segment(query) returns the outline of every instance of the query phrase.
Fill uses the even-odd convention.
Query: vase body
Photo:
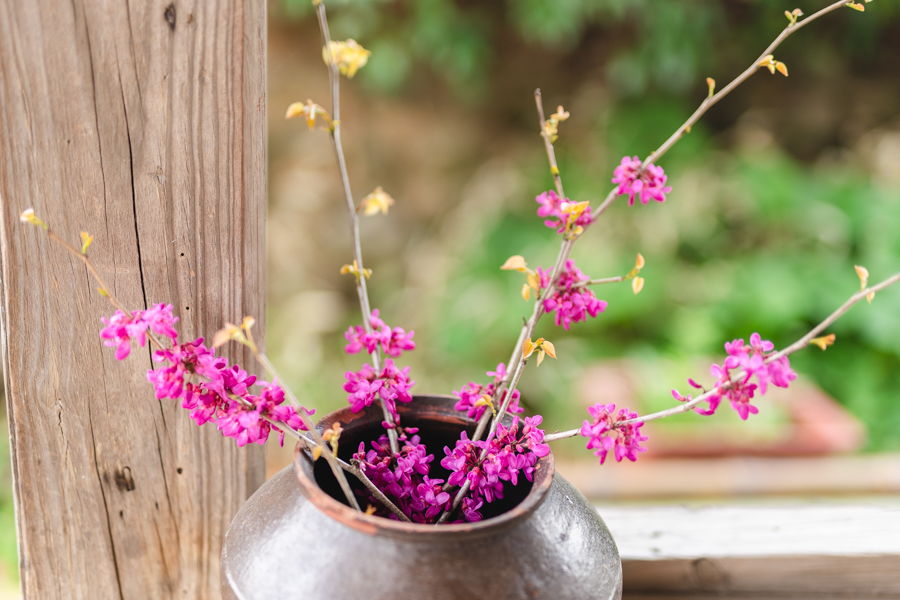
[[[615,543],[593,506],[563,478],[554,474],[552,454],[540,460],[529,492],[511,510],[480,522],[437,526],[398,522],[358,513],[324,493],[315,480],[321,473],[306,452],[297,450],[293,467],[286,468],[262,486],[238,512],[226,535],[222,560],[223,597],[238,600],[282,599],[351,600],[410,599],[421,600],[546,598],[556,600],[617,599],[621,597],[622,569]],[[474,429],[474,423],[452,409],[454,398],[417,395],[412,404],[399,407],[403,425],[427,428],[429,423],[458,432],[464,428]],[[353,414],[345,409],[329,415],[320,422],[322,429],[338,419],[345,427],[341,442],[354,427],[374,433],[380,425],[380,410]],[[439,462],[444,448],[427,446]]]

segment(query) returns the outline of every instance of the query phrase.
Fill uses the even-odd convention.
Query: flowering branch
[[[357,467],[355,460],[348,463],[339,458],[335,457],[337,464],[344,470],[354,475],[373,495],[376,499],[380,502],[401,520],[411,522],[411,521],[384,493],[375,486],[362,470]],[[310,439],[295,429],[284,423],[267,417],[263,417],[267,422],[284,430],[306,446],[311,452],[320,445],[315,441]]]
[[[855,304],[869,295],[882,290],[900,281],[900,272],[875,285],[865,288],[853,295],[840,307],[805,335],[784,349],[766,357],[765,363],[772,363],[809,345],[815,337],[844,314]],[[721,391],[723,386],[705,392],[699,396],[672,408],[642,416],[638,416],[620,421],[616,425],[623,426],[656,420],[689,411],[701,403],[710,399]],[[550,442],[579,435],[582,429],[574,429],[547,435],[543,441]],[[731,384],[747,377],[747,371],[742,370],[731,377]]]
[[[370,316],[372,312],[367,291],[365,271],[362,255],[358,215],[351,191],[348,172],[341,142],[340,95],[340,72],[332,46],[324,5],[321,0],[314,0],[319,24],[324,43],[326,62],[328,66],[331,86],[332,108],[331,120],[329,128],[338,165],[349,215],[349,219],[353,242],[354,258],[354,265],[357,269],[356,278],[356,285],[362,313],[363,325],[367,334],[372,335],[373,329]],[[388,434],[391,449],[395,454],[399,452],[397,433],[394,427],[394,419],[385,401],[380,402],[385,422],[389,423]],[[376,347],[372,354],[373,366],[376,372],[381,371],[381,356],[380,349]]]
[[[33,209],[28,209],[19,216],[21,221],[31,223],[44,229],[51,240],[59,244],[71,254],[83,262],[100,286],[99,290],[122,314],[126,318],[133,318],[134,313],[118,301],[106,285],[87,255],[87,251],[93,238],[86,233],[82,233],[83,244],[80,251],[54,233],[50,227],[35,215]],[[351,506],[361,510],[343,473],[334,456],[316,430],[305,408],[300,405],[290,388],[281,386],[286,392],[303,424],[312,434],[322,451]],[[228,330],[232,338],[244,342],[254,353],[260,362],[270,373],[273,380],[279,379],[267,357],[260,352],[249,333],[249,325],[245,329],[247,337],[234,325]],[[142,332],[159,350],[165,347],[154,335],[152,331]],[[287,426],[283,423],[278,423],[279,428]],[[268,418],[262,417],[267,421],[271,422]],[[127,351],[121,357],[127,356]],[[131,342],[126,340],[126,345]],[[173,329],[171,335],[175,335]],[[245,404],[241,399],[241,404]]]
[[[801,28],[824,15],[850,3],[846,0],[840,0],[818,11],[802,21],[796,20],[796,15],[770,45],[766,48],[755,62],[725,87],[717,93],[713,94],[714,80],[710,85],[710,94],[684,124],[667,140],[655,151],[645,159],[644,164],[649,164],[653,163],[670,149],[685,133],[689,133],[692,127],[706,111],[727,95],[743,82],[758,71],[761,67],[768,66],[773,63],[771,55],[778,46],[788,37]],[[787,77],[786,66],[781,72]]]

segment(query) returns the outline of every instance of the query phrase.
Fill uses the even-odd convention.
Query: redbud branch
[[[318,446],[322,449],[322,453],[329,465],[350,505],[357,510],[361,510],[359,505],[339,464],[336,457],[319,433],[305,408],[299,402],[291,389],[279,376],[273,365],[265,354],[261,352],[254,346],[250,346],[258,360],[266,370],[274,381],[278,381],[304,425],[312,436]]]
[[[545,121],[545,116],[542,103],[542,97],[540,88],[537,88],[534,93],[540,123],[541,135],[544,141],[549,163],[557,192],[560,198],[564,198],[565,196],[558,167],[556,161],[554,148],[552,143],[546,130]]]
[[[669,150],[699,119],[705,112],[760,69],[760,62],[774,51],[787,37],[814,20],[847,4],[847,0],[841,0],[822,9],[803,20],[787,26],[763,52],[755,62],[719,92],[705,99],[687,121],[663,144],[643,161],[644,166],[653,163]]]
[[[46,230],[48,237],[53,241],[61,245],[74,256],[83,262],[100,287],[103,292],[109,299],[113,306],[130,317],[133,313],[126,308],[121,304],[108,287],[96,269],[86,255],[55,234],[52,229],[48,226]]]
[[[770,54],[789,36],[807,24],[830,12],[835,10],[847,4],[847,0],[841,0],[822,9],[803,20],[787,26],[765,50],[753,64],[718,92],[704,100],[691,116],[658,148],[642,161],[641,172],[649,165],[654,163],[676,144],[710,108],[721,100],[752,75],[759,70],[761,61]],[[618,196],[616,187],[607,196],[603,202],[592,214],[592,222],[596,220]]]
[[[598,279],[594,279],[577,283],[572,286],[574,288],[578,288],[585,287],[591,285],[596,285],[601,284],[621,282],[626,280],[626,276],[617,276],[615,277],[606,278]]]
[[[501,405],[491,421],[491,426],[486,439],[490,440],[495,434],[498,426],[507,411],[517,385],[528,359],[523,357],[518,363],[512,379],[509,385],[509,389]],[[468,492],[470,487],[468,479],[458,492],[453,501],[451,508],[443,513],[435,524],[440,524],[447,520],[452,513],[456,510],[462,500]],[[487,447],[482,450],[479,458],[480,462],[484,460],[488,452]],[[491,414],[486,411],[485,415]]]
[[[370,317],[371,309],[367,288],[362,254],[359,221],[350,186],[349,177],[341,140],[340,97],[340,74],[331,51],[331,41],[324,3],[318,2],[315,7],[325,48],[331,86],[332,106],[332,124],[330,131],[334,149],[339,168],[343,190],[347,205],[353,242],[354,258],[357,265],[356,281],[364,328],[369,335],[373,333]],[[398,439],[396,429],[392,427],[387,430],[391,450],[395,455],[399,452]],[[381,371],[381,360],[380,349],[377,345],[372,355],[373,367],[376,372]],[[394,425],[393,417],[383,399],[380,403],[385,421],[391,425]]]
[[[526,321],[521,330],[508,365],[518,364],[524,341],[532,337],[536,326],[543,313],[543,301],[555,292],[557,283],[562,272],[562,268],[569,256],[577,237],[564,238],[555,264],[551,272],[551,278],[550,285],[537,296],[531,317]],[[563,197],[563,189],[560,175],[557,167],[552,143],[546,133],[544,126],[544,114],[540,89],[536,89],[535,94],[535,99],[540,121],[541,133],[544,140],[558,194]],[[491,417],[485,412],[478,424],[472,439],[477,442],[481,437]],[[496,388],[492,398],[502,397],[503,390],[507,388],[507,382],[504,378]]]
[[[870,294],[880,291],[900,281],[900,273],[898,273],[874,286],[865,288],[852,296],[840,307],[805,335],[792,344],[782,350],[768,356],[764,362],[769,363],[791,354],[808,346],[811,340],[838,319],[855,304]],[[719,386],[702,394],[695,398],[672,408],[619,422],[616,426],[622,426],[634,423],[652,421],[689,411],[700,403],[721,392],[725,386]],[[573,429],[544,436],[545,443],[576,436],[580,433],[580,429]],[[746,371],[742,370],[731,377],[731,383],[747,377]]]
[[[356,461],[349,463],[338,458],[335,459],[342,469],[354,475],[373,495],[380,502],[400,519],[411,523],[409,518],[375,486],[362,470],[354,464]],[[288,433],[306,446],[310,451],[318,445],[316,442],[310,439],[297,430],[280,421],[262,415],[263,419],[272,425]],[[252,408],[252,405],[241,398],[234,397],[246,406]]]

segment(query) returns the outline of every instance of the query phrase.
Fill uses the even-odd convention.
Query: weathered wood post
[[[144,376],[152,361],[146,348],[120,364],[98,338],[101,317],[112,312],[82,265],[53,244],[36,227],[23,227],[17,215],[30,206],[64,238],[77,243],[81,229],[96,235],[90,254],[115,294],[130,308],[166,301],[176,305],[183,340],[211,334],[225,322],[255,314],[263,331],[265,195],[265,0],[10,0],[0,3],[0,248],[2,252],[2,325],[22,583],[25,599],[190,599],[219,597],[219,556],[223,534],[233,514],[264,477],[262,448],[238,449],[210,426],[199,429],[170,401],[157,401]],[[252,355],[230,348],[230,358],[252,367]]]

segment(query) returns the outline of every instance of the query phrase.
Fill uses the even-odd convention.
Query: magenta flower
[[[638,453],[647,450],[640,444],[648,439],[640,433],[643,422],[621,423],[624,421],[636,418],[638,414],[625,408],[614,414],[615,404],[606,405],[598,403],[588,408],[588,412],[593,418],[593,423],[585,419],[579,435],[589,438],[587,449],[595,449],[594,455],[600,457],[600,464],[604,463],[609,451],[613,450],[616,461],[620,463],[623,458],[627,458],[632,461],[636,461]]]
[[[544,221],[545,226],[555,229],[559,233],[564,233],[571,216],[563,211],[563,204],[572,204],[568,198],[561,199],[554,190],[550,190],[541,194],[536,197],[536,202],[540,204],[537,215],[541,217],[553,217]],[[589,225],[593,220],[591,211],[589,209],[583,211],[571,225],[585,227]]]
[[[557,284],[557,288],[552,295],[544,300],[544,309],[548,314],[555,312],[555,321],[557,326],[562,326],[568,330],[572,322],[586,321],[588,315],[595,317],[606,308],[607,302],[597,299],[592,291],[586,286],[575,286],[591,279],[575,266],[574,260],[567,259]],[[549,276],[546,283],[549,285]],[[543,277],[541,280],[543,286]]]
[[[465,385],[458,391],[452,391],[459,399],[453,408],[459,411],[466,411],[469,418],[480,420],[488,406],[474,406],[483,395],[493,397],[496,389],[508,374],[504,363],[499,363],[495,371],[488,371],[486,375],[493,378],[492,382],[486,385],[470,382]],[[520,394],[519,390],[514,390],[510,403],[507,409],[509,413],[521,413],[525,410],[519,406]],[[509,390],[505,390],[498,402],[502,404]]]
[[[633,205],[636,195],[640,198],[641,204],[648,204],[650,199],[660,202],[664,202],[667,194],[671,192],[671,186],[666,186],[667,177],[661,167],[650,164],[641,172],[642,164],[637,155],[632,158],[625,156],[614,171],[613,183],[618,184],[617,195],[629,195],[629,206]]]
[[[365,332],[364,326],[359,325],[350,327],[344,334],[349,343],[345,347],[345,351],[349,354],[355,354],[364,349],[370,354],[374,353],[379,345],[387,355],[396,358],[400,356],[402,352],[415,349],[415,344],[412,340],[415,331],[406,332],[402,327],[390,328],[379,318],[379,309],[374,309],[369,320],[374,331],[370,334]]]
[[[116,311],[110,319],[102,318],[102,321],[108,325],[101,330],[100,337],[105,340],[104,344],[108,347],[116,347],[115,358],[123,361],[130,353],[130,344],[133,339],[142,347],[146,345],[146,333],[149,328],[155,334],[168,337],[175,341],[178,336],[173,324],[179,320],[173,314],[173,306],[159,303],[144,311],[134,311],[130,317],[120,310]]]
[[[294,407],[283,405],[284,391],[277,385],[260,382],[237,365],[229,366],[225,357],[217,357],[213,348],[206,348],[202,338],[181,344],[177,343],[178,334],[174,327],[178,319],[174,317],[172,305],[157,304],[146,310],[133,312],[131,318],[118,310],[109,320],[102,319],[107,325],[100,334],[106,345],[116,347],[116,359],[123,360],[130,352],[130,343],[133,339],[141,346],[145,346],[148,330],[159,336],[170,338],[174,343],[171,348],[160,348],[153,352],[153,360],[163,365],[147,372],[147,380],[153,384],[157,399],[180,399],[182,407],[190,411],[190,417],[199,425],[214,421],[223,435],[234,438],[239,447],[251,443],[264,443],[272,430],[277,431],[282,445],[284,436],[283,425],[299,431],[305,428]],[[256,384],[263,388],[259,395],[251,394],[250,387]]]
[[[400,452],[395,455],[391,453],[387,436],[383,435],[366,450],[366,444],[362,441],[354,457],[375,486],[388,496],[395,505],[415,523],[434,523],[438,515],[450,506],[452,497],[442,489],[443,479],[433,479],[428,476],[434,455],[428,453],[414,428],[400,428],[398,438],[401,444]],[[368,492],[357,492],[376,508],[376,514],[393,519],[398,518],[388,511]]]
[[[693,407],[698,414],[709,416],[714,414],[722,399],[726,398],[744,421],[749,415],[758,413],[758,408],[750,403],[758,391],[761,396],[766,393],[769,383],[785,389],[798,375],[791,369],[788,357],[782,356],[772,361],[771,356],[775,346],[771,341],[763,340],[758,333],[753,333],[750,338],[750,345],[745,345],[743,339],[736,339],[725,343],[725,350],[728,355],[721,367],[715,363],[711,368],[711,374],[716,380],[712,393],[707,399],[708,403],[706,407]],[[684,397],[676,390],[672,390],[673,396],[680,401],[691,401],[691,396]],[[742,376],[733,381],[732,369],[742,368]],[[701,388],[698,384],[689,378],[688,383],[696,388]],[[749,383],[754,376],[757,383]]]

